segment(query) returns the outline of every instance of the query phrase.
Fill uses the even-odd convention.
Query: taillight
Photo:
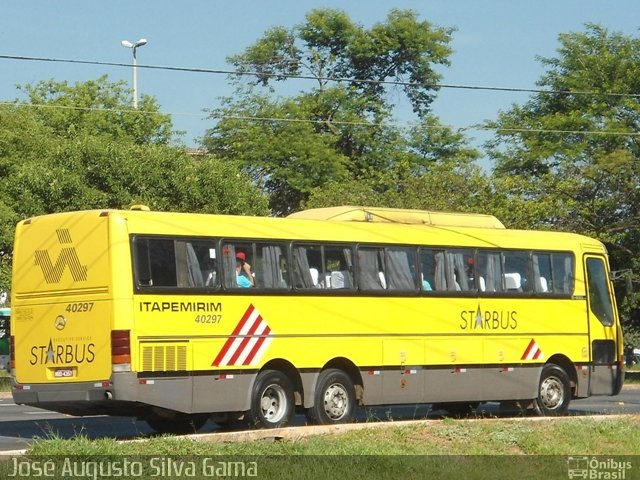
[[[129,364],[130,366],[131,361],[130,338],[130,330],[113,330],[111,333],[111,348],[112,364],[115,365]]]
[[[9,366],[11,370],[15,369],[15,338],[12,334],[10,337],[10,344],[9,349],[10,359]]]

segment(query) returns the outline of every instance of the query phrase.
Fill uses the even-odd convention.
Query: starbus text
[[[486,310],[483,312],[479,309],[475,310],[463,310],[460,316],[461,320],[460,329],[465,330],[474,330],[478,329],[487,330],[515,330],[518,325],[517,316],[518,312],[513,310]]]
[[[95,360],[94,343],[55,344],[51,338],[48,345],[39,345],[31,347],[31,357],[29,362],[31,365],[42,364],[50,364],[59,365],[88,363],[92,363]]]

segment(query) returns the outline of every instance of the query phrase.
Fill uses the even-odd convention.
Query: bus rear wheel
[[[293,417],[294,411],[294,394],[292,384],[285,374],[276,370],[266,370],[259,373],[255,381],[251,397],[251,407],[248,413],[248,419],[251,425],[266,428],[278,428],[287,425]]]
[[[335,369],[327,369],[320,373],[314,395],[314,405],[307,410],[307,417],[311,423],[326,425],[331,424],[348,423],[354,420],[356,402],[355,397],[355,387],[353,382],[349,376],[341,370]]]
[[[569,380],[567,374],[560,366],[553,364],[547,364],[543,368],[540,378],[538,390],[538,395],[534,402],[534,409],[537,414],[544,416],[560,416],[567,413],[571,397],[571,389]]]

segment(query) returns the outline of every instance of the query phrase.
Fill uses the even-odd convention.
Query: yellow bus
[[[105,414],[138,416],[160,432],[183,432],[200,428],[209,417],[221,424],[239,419],[266,428],[288,425],[296,412],[305,412],[311,423],[330,424],[353,421],[357,406],[425,403],[451,411],[468,410],[485,401],[514,402],[548,416],[566,414],[571,399],[619,393],[624,379],[622,334],[613,294],[606,249],[599,241],[572,233],[508,230],[493,216],[345,206],[305,211],[283,218],[153,212],[144,207],[51,214],[24,220],[17,225],[13,258],[11,356],[12,391],[15,402],[75,415]]]

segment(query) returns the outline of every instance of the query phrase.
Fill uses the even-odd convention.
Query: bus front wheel
[[[571,389],[569,380],[567,374],[560,366],[553,364],[547,364],[543,368],[540,378],[538,390],[538,395],[534,402],[534,409],[539,415],[546,416],[560,416],[567,413],[571,397]]]
[[[275,370],[266,370],[259,373],[256,378],[252,392],[251,401],[251,407],[249,411],[249,421],[251,425],[267,428],[278,428],[287,425],[292,419],[294,412],[294,394],[292,384],[286,375],[279,371]]]
[[[321,372],[318,378],[314,396],[314,405],[307,410],[307,416],[311,423],[327,425],[331,424],[348,423],[353,421],[356,403],[355,394],[355,387],[353,382],[347,374],[341,370],[335,369],[328,369]]]

